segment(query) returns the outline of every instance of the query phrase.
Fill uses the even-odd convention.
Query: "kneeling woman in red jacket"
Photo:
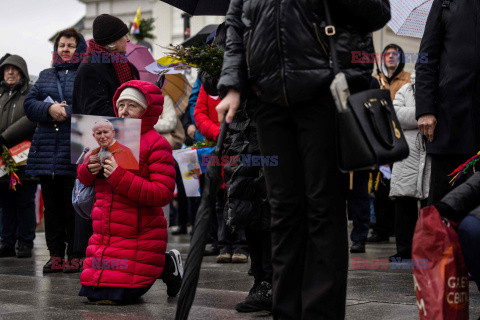
[[[167,239],[167,223],[161,208],[172,201],[175,184],[175,176],[174,161],[170,144],[153,128],[162,112],[163,100],[162,91],[156,86],[145,81],[132,80],[119,87],[113,99],[116,115],[122,118],[142,118],[139,166],[139,170],[126,170],[118,166],[113,157],[106,160],[103,169],[103,175],[99,173],[102,168],[98,160],[87,157],[84,163],[78,167],[78,178],[84,185],[95,185],[95,203],[92,211],[93,233],[88,246],[80,280],[82,285],[79,295],[84,296],[96,304],[117,304],[133,302],[148,291],[157,278],[161,278],[166,283],[168,296],[175,296],[180,288],[183,271],[180,253],[176,249],[166,253]]]

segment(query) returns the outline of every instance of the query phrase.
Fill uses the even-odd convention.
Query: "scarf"
[[[120,84],[122,84],[126,82],[134,79],[130,66],[129,62],[126,63],[121,61],[111,62],[113,65]],[[87,55],[91,55],[92,52],[97,52],[106,53],[109,55],[113,55],[114,53],[109,52],[105,47],[98,45],[93,39],[89,41],[89,45]],[[122,60],[121,58],[117,60]]]

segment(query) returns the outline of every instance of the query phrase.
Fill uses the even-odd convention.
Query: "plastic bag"
[[[418,264],[419,268],[413,268],[413,274],[420,320],[469,320],[469,286],[468,275],[458,239],[457,233],[449,221],[441,217],[434,205],[421,210],[413,238],[412,255],[413,261],[422,261],[427,263]]]

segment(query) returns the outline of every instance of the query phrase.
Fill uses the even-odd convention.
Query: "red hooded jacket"
[[[77,168],[78,178],[84,185],[95,185],[95,202],[92,212],[93,234],[89,241],[82,273],[80,278],[82,285],[100,287],[140,288],[149,286],[162,274],[168,235],[166,220],[163,215],[162,207],[168,204],[172,200],[175,184],[175,172],[171,146],[154,128],[163,109],[163,98],[161,90],[155,85],[143,81],[133,80],[125,83],[118,88],[113,99],[114,107],[121,92],[127,87],[137,88],[145,95],[148,106],[142,116],[139,170],[126,170],[119,167],[106,179],[97,178],[88,171],[87,166],[88,158]]]
[[[220,98],[216,99],[212,98],[204,89],[202,85],[198,96],[194,111],[194,117],[195,123],[198,129],[202,135],[204,135],[207,140],[212,141],[216,141],[220,131],[220,123],[218,120],[218,114],[215,108],[219,104],[221,100]]]

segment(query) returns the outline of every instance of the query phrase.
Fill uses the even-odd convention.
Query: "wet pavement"
[[[158,280],[137,304],[125,306],[99,306],[86,304],[86,298],[77,295],[80,288],[79,274],[58,274],[42,275],[42,268],[48,257],[45,242],[44,233],[38,233],[35,242],[34,257],[29,259],[5,258],[0,259],[0,319],[95,319],[106,320],[133,319],[137,320],[150,319],[174,319],[174,315],[177,298],[167,298],[165,284]],[[350,269],[348,283],[346,319],[392,320],[419,319],[413,287],[413,280],[411,270],[405,269],[392,269],[390,264],[388,269],[377,268],[366,270]],[[196,299],[190,314],[190,319],[209,320],[271,319],[269,312],[260,312],[248,314],[240,314],[234,310],[234,305],[244,299],[253,283],[253,278],[246,275],[250,264],[217,264],[214,257],[204,257]],[[358,259],[387,259],[394,251],[395,246],[391,237],[391,243],[383,244],[367,245],[367,253],[351,255],[358,267]],[[188,249],[189,235],[170,236],[169,248],[177,248],[185,260]],[[475,284],[471,281],[471,290],[470,307],[471,319],[477,319],[480,315],[480,296]]]

